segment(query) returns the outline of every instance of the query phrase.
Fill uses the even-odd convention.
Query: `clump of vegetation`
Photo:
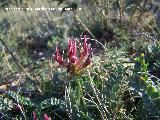
[[[0,71],[0,119],[6,120],[14,119],[33,120],[80,119],[95,120],[100,119],[105,120],[120,119],[131,119],[135,120],[148,119],[153,119],[158,120],[160,117],[160,76],[159,72],[160,62],[159,23],[159,2],[156,0],[135,0],[115,0],[111,1],[105,0],[91,0],[87,1],[81,0],[56,0],[44,1],[34,0],[30,1],[26,0],[1,0],[0,5]],[[43,7],[50,8],[58,8],[55,10],[44,10]],[[14,8],[19,7],[24,9],[16,10],[4,8]],[[30,10],[38,7],[41,10]]]

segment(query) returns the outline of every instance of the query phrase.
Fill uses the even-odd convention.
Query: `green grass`
[[[130,18],[131,16],[120,15],[118,11],[114,16],[111,8],[114,3],[115,2],[99,1],[90,0],[87,4],[78,1],[77,4],[84,9],[76,13],[68,12],[70,13],[64,12],[61,17],[59,12],[52,12],[32,11],[28,12],[20,11],[11,11],[5,12],[1,7],[0,14],[0,25],[3,26],[4,19],[7,19],[9,26],[6,33],[4,27],[0,30],[0,87],[0,118],[5,120],[12,119],[24,119],[28,120],[33,119],[33,111],[35,111],[38,119],[39,120],[43,119],[45,113],[52,119],[62,119],[67,120],[71,119],[98,120],[96,119],[109,120],[116,119],[120,120],[125,119],[129,120],[154,119],[156,120],[160,118],[160,110],[159,106],[160,100],[160,81],[159,68],[160,64],[159,60],[160,48],[160,43],[158,42],[153,43],[151,38],[140,35],[142,33],[158,35],[154,14],[150,12],[146,13],[144,10],[141,15],[132,9],[135,13],[133,19]],[[91,44],[93,48],[92,65],[88,67],[79,75],[74,75],[67,73],[66,67],[61,67],[53,58],[56,44],[60,43],[60,52],[65,57],[67,57],[67,38],[74,36],[76,39],[85,34],[94,40],[90,41],[88,39],[88,44]],[[33,48],[29,46],[32,44],[27,44],[27,36],[31,36],[34,42],[37,36],[46,35],[48,31],[51,32],[51,37],[47,41],[45,48],[37,47]],[[34,0],[27,3],[33,7],[44,5],[48,7],[52,7],[57,5],[57,2],[51,2]],[[43,52],[44,49],[44,54],[47,54],[45,58],[36,58],[36,53]],[[119,10],[123,9],[126,10],[128,6],[127,3],[120,3],[121,8]],[[23,0],[18,6],[23,6],[27,1]],[[16,3],[9,3],[9,7],[15,7]],[[60,7],[64,7],[69,4],[65,2],[60,5]],[[101,5],[106,11],[99,10]],[[137,20],[140,16],[139,24],[137,24]],[[36,41],[40,42],[40,38]],[[138,3],[136,7],[139,7]]]

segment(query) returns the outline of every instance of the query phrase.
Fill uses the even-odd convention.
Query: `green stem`
[[[83,95],[83,91],[80,81],[79,77],[77,81],[78,89],[78,99],[79,105],[81,100],[81,99]]]
[[[83,94],[83,90],[79,77],[77,81],[78,89],[78,103],[80,106],[81,102],[82,99],[82,105],[84,108],[85,114],[88,115],[87,113],[87,109],[85,100]]]

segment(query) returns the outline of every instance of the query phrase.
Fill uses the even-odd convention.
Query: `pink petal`
[[[91,64],[92,53],[92,49],[90,49],[89,52],[89,54],[84,64],[83,63],[83,67],[86,67]]]
[[[85,57],[88,53],[88,48],[86,35],[84,36],[84,40],[83,51],[81,53],[81,57]]]
[[[85,34],[84,39],[83,51],[80,52],[80,57],[77,63],[77,66],[81,66],[81,65],[83,62],[86,57],[87,59],[88,53],[88,48],[86,35]]]
[[[76,40],[74,40],[73,43],[72,50],[72,54],[71,59],[72,59],[71,63],[76,64],[77,60],[77,51]]]
[[[87,41],[86,34],[84,37],[84,44],[83,49],[84,53],[86,53],[87,55],[88,50]]]
[[[80,63],[78,65],[77,63],[77,67],[78,69],[76,70],[79,70],[84,68],[91,64],[92,51],[92,47],[91,49],[90,45],[87,45],[87,51],[88,51],[86,55],[80,58],[78,62]]]
[[[43,119],[46,120],[51,120],[51,118],[46,115],[48,114],[44,114]]]
[[[70,37],[68,40],[68,53],[70,57],[72,53],[72,41]]]
[[[62,65],[63,63],[63,58],[60,54],[59,49],[57,44],[56,48],[56,52],[54,58],[58,63]]]
[[[72,40],[70,39],[68,43],[68,49],[69,59],[69,63],[74,64],[77,62],[77,51],[76,40]]]
[[[73,54],[76,58],[77,54],[76,56],[77,50],[76,40],[72,41],[74,42],[74,54]]]
[[[31,112],[33,113],[33,118],[34,120],[38,120],[36,114],[36,112],[35,111]]]

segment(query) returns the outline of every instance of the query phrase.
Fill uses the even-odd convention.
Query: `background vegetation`
[[[72,119],[83,120],[95,120],[99,119],[106,120],[156,120],[160,119],[160,45],[159,41],[160,35],[160,12],[159,8],[160,4],[160,0],[63,0],[0,0],[0,89],[0,119],[5,120],[38,120],[61,119],[67,120]],[[61,54],[66,57],[67,41],[68,37],[80,38],[85,35],[91,39],[87,41],[91,46],[93,50],[92,63],[81,75],[75,76],[67,73],[66,69],[59,66],[53,58],[55,51],[56,44],[59,44]],[[27,10],[30,8],[64,8],[61,10]],[[20,10],[8,9],[5,8],[21,8]],[[65,8],[73,8],[69,11],[65,11]],[[83,40],[77,39],[77,42],[83,43]]]

